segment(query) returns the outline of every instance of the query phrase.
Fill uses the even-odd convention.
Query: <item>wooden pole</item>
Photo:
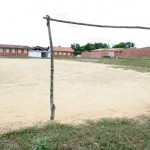
[[[59,22],[63,23],[72,24],[79,25],[90,26],[94,27],[109,28],[119,28],[134,29],[141,29],[150,30],[150,27],[136,26],[121,26],[107,25],[98,25],[94,24],[82,23],[78,22],[68,21],[57,19],[50,18],[51,21]],[[45,17],[44,18],[45,20]]]
[[[47,19],[48,34],[49,38],[50,47],[51,53],[51,57],[50,61],[51,59],[50,63],[51,61],[50,66],[51,66],[50,73],[51,71],[50,76],[50,112],[51,110],[50,120],[54,120],[55,118],[55,110],[54,97],[54,93],[53,95],[54,91],[54,54],[53,45],[51,32],[50,23],[50,17],[49,15],[45,15],[47,16],[42,18]]]

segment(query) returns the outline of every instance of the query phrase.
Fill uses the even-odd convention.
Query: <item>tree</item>
[[[136,45],[132,42],[120,42],[120,43],[112,46],[112,48],[127,48],[134,47]]]
[[[103,43],[96,43],[94,44],[96,49],[103,48],[110,48],[109,44]]]
[[[79,45],[81,44],[75,43],[73,44],[71,44],[71,48],[74,50],[74,54],[76,55],[80,54],[85,51],[90,51],[101,48],[110,48],[109,44],[103,43],[93,43],[95,44],[91,43],[88,43],[82,46]]]
[[[94,44],[90,43],[87,43],[84,47],[84,51],[90,51],[96,49]]]
[[[127,42],[126,44],[126,48],[134,47],[135,45],[135,44],[131,42]]]
[[[97,43],[96,42],[94,43],[88,43],[82,46],[78,43],[71,44],[71,47],[74,51],[74,55],[80,55],[82,52],[87,51],[91,51],[96,49],[105,48],[110,48],[109,44],[103,43],[99,43],[101,42]],[[121,43],[112,46],[112,48],[128,48],[133,47],[136,45],[132,42],[119,42]]]
[[[71,48],[74,50],[74,54],[77,55],[81,54],[83,48],[79,45],[81,44],[75,43],[73,44],[71,44]]]

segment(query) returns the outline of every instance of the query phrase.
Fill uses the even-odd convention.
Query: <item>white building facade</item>
[[[30,57],[41,58],[50,58],[50,52],[48,48],[45,48],[38,46],[34,47],[32,47],[29,52],[28,56]]]

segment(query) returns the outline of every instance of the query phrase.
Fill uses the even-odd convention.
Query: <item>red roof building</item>
[[[0,44],[0,56],[16,56],[27,57],[29,52],[30,48],[29,46],[13,45],[10,45]]]
[[[73,56],[73,52],[74,52],[72,48],[68,47],[63,47],[59,46],[57,47],[53,47],[54,49],[54,57],[57,58],[72,58]]]

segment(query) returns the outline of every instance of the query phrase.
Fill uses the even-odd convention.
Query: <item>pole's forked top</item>
[[[47,26],[49,26],[50,22],[49,24],[50,20],[50,16],[49,15],[45,15],[47,16],[42,18],[47,19]]]
[[[48,15],[46,15],[46,17],[49,21],[50,20],[50,16]]]
[[[45,19],[50,20],[50,16],[49,15],[45,15],[47,16],[42,18]]]
[[[47,16],[42,18],[47,20],[47,27],[50,23],[49,24],[50,18],[50,16],[49,15],[45,15]]]

